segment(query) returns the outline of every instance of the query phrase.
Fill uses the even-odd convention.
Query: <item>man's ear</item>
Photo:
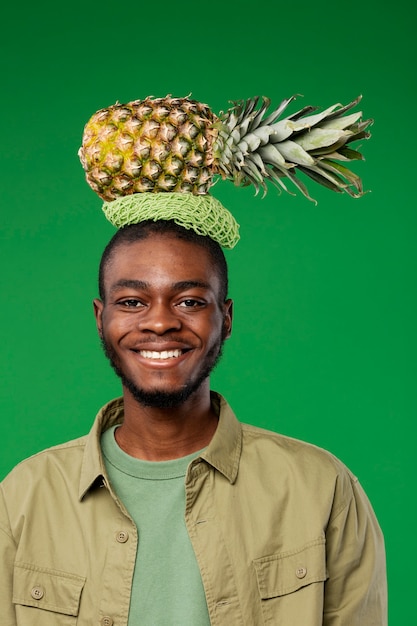
[[[227,299],[224,305],[224,323],[223,327],[224,333],[224,339],[228,339],[231,335],[232,331],[233,309],[233,302],[231,299]]]
[[[94,315],[95,315],[97,330],[100,338],[103,338],[102,323],[102,314],[104,306],[102,301],[100,299],[96,298],[93,301]]]

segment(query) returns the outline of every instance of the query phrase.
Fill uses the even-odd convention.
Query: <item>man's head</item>
[[[99,283],[101,300],[94,301],[97,324],[105,352],[117,374],[121,377],[125,392],[143,405],[163,407],[177,406],[184,402],[193,394],[208,391],[208,376],[218,360],[223,342],[230,335],[232,303],[227,299],[227,267],[221,247],[211,240],[184,229],[171,222],[147,222],[126,227],[117,233],[105,249],[100,266]]]

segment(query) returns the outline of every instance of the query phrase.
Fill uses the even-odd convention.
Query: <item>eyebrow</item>
[[[141,280],[129,279],[120,279],[114,284],[110,287],[110,292],[114,292],[121,288],[129,288],[139,290],[145,290],[150,287],[150,283]],[[176,282],[171,284],[171,288],[176,291],[180,291],[188,289],[197,288],[207,289],[208,290],[212,288],[208,282],[197,280],[188,280],[186,281],[182,281]]]
[[[198,288],[207,289],[207,290],[211,289],[211,285],[205,281],[193,280],[186,281],[181,281],[174,283],[171,285],[174,290],[180,291],[192,288]]]
[[[120,279],[110,287],[110,292],[114,292],[121,288],[127,288],[138,289],[138,290],[142,289],[146,289],[150,285],[145,281],[129,279]]]

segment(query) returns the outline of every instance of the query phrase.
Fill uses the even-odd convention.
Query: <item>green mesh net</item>
[[[172,220],[182,227],[193,230],[200,235],[207,236],[216,241],[225,248],[233,248],[239,240],[239,226],[230,212],[216,199],[208,194],[202,195],[195,195],[188,193],[162,192],[158,193],[138,193],[122,197],[103,205],[103,210],[108,220],[117,228],[147,220]]]

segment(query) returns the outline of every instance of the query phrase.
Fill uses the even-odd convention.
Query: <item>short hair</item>
[[[193,243],[200,246],[208,251],[210,258],[217,273],[219,280],[220,287],[219,292],[219,298],[221,303],[225,303],[228,292],[228,268],[224,253],[220,245],[209,237],[197,234],[195,231],[187,229],[177,224],[172,220],[147,220],[142,222],[125,226],[117,231],[105,248],[100,261],[98,281],[99,294],[102,301],[105,301],[105,290],[104,283],[105,271],[114,251],[121,245],[127,244],[146,239],[151,235],[156,234],[169,234],[179,239]]]

